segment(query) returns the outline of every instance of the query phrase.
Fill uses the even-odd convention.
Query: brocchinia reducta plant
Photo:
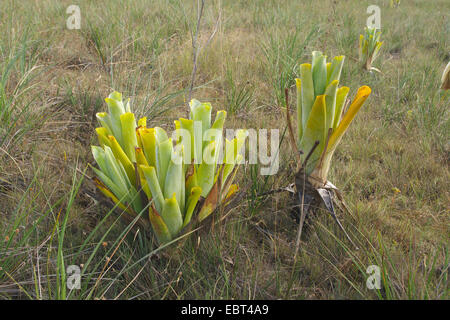
[[[238,189],[237,185],[232,184],[242,158],[238,151],[243,147],[247,134],[247,130],[238,130],[234,139],[230,141],[225,139],[225,154],[223,163],[219,163],[219,152],[222,142],[222,133],[226,115],[226,111],[219,111],[211,125],[211,105],[194,100],[190,101],[190,119],[181,118],[175,122],[175,134],[173,138],[169,137],[164,129],[159,127],[147,128],[145,117],[136,122],[135,116],[131,111],[129,100],[125,105],[119,92],[114,92],[105,100],[108,106],[108,112],[97,113],[97,118],[102,126],[96,129],[100,146],[92,146],[92,153],[99,167],[93,169],[98,178],[94,179],[100,191],[133,217],[144,211],[148,211],[148,219],[157,238],[161,244],[169,242],[179,235],[195,215],[198,223],[209,216],[220,203],[226,203]]]
[[[379,31],[375,28],[365,27],[364,35],[361,34],[359,40],[359,59],[363,64],[364,68],[369,71],[374,70],[380,72],[380,70],[372,66],[373,62],[375,61],[379,54],[383,42],[379,41],[381,36],[381,31]]]

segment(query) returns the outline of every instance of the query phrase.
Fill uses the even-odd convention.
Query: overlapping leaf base
[[[106,100],[108,107],[108,113],[98,113],[97,117],[102,126],[96,129],[100,146],[92,146],[92,152],[99,168],[92,168],[97,176],[96,183],[101,192],[129,214],[135,216],[148,210],[148,217],[159,243],[165,243],[175,238],[191,221],[194,215],[199,223],[211,214],[219,204],[227,201],[238,189],[237,185],[232,184],[242,157],[239,152],[245,141],[247,134],[246,130],[238,130],[234,139],[230,141],[225,138],[225,153],[223,163],[219,163],[219,152],[222,147],[222,132],[226,115],[226,111],[219,111],[211,125],[211,104],[192,100],[190,104],[190,119],[181,118],[175,122],[175,132],[172,139],[161,127],[147,128],[145,118],[140,119],[136,124],[135,115],[131,112],[129,101],[124,105],[121,94],[114,91]]]

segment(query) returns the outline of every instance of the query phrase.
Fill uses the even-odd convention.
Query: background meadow
[[[281,141],[279,174],[261,177],[258,165],[244,165],[237,178],[241,195],[222,215],[223,221],[194,232],[180,242],[159,250],[150,240],[152,232],[128,225],[103,202],[90,178],[93,174],[87,163],[93,163],[90,146],[97,143],[95,113],[106,109],[104,98],[114,89],[131,98],[135,114],[148,118],[149,127],[158,125],[170,131],[174,120],[186,113],[185,101],[192,74],[192,38],[197,22],[197,1],[115,1],[2,0],[0,8],[0,233],[0,299],[444,299],[448,299],[450,155],[448,105],[438,96],[441,74],[450,59],[448,0],[403,0],[398,8],[391,8],[388,1],[315,0],[295,1],[206,1],[197,42],[203,48],[199,54],[193,98],[211,102],[215,110],[228,110],[227,128],[280,128],[280,137],[286,128],[282,106],[286,86],[295,98],[295,78],[299,76],[299,64],[310,62],[313,49],[323,51],[327,56],[346,55],[340,84],[349,86],[352,98],[360,85],[369,85],[373,91],[336,151],[329,178],[341,190],[352,213],[340,213],[340,219],[359,249],[350,244],[327,213],[319,213],[309,218],[296,260],[294,254],[297,226],[293,212],[294,201],[287,192],[269,193],[293,182],[292,166],[295,158],[286,138]],[[366,8],[372,4],[380,5],[383,48],[374,64],[382,73],[366,73],[358,62],[358,40],[367,20]],[[82,266],[81,290],[66,289],[66,267],[73,264]],[[66,8],[73,3],[81,7],[81,30],[66,29]],[[378,265],[382,273],[382,290],[366,289],[367,266]]]

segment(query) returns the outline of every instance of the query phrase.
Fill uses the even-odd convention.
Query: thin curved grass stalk
[[[374,71],[380,72],[380,70],[372,66],[374,62],[379,55],[382,44],[384,43],[380,41],[381,31],[379,31],[375,28],[365,27],[364,31],[364,35],[361,34],[359,40],[359,60],[363,63],[363,67],[369,71],[375,70]]]
[[[108,105],[108,112],[97,113],[97,118],[102,126],[96,129],[100,146],[92,146],[92,152],[99,169],[92,167],[96,175],[95,182],[101,192],[133,217],[148,211],[148,219],[157,238],[161,244],[169,242],[178,236],[194,217],[200,222],[209,216],[220,203],[227,202],[230,197],[238,191],[238,187],[233,182],[238,166],[243,159],[239,153],[244,144],[247,134],[247,130],[238,130],[233,140],[225,140],[225,149],[224,162],[220,163],[219,153],[222,147],[222,134],[226,115],[226,111],[218,111],[213,123],[211,119],[212,106],[208,103],[202,103],[194,99],[190,103],[190,119],[181,118],[175,121],[175,132],[173,137],[169,137],[165,130],[159,127],[148,128],[146,118],[136,120],[131,110],[129,100],[124,106],[121,93],[114,92],[105,100]],[[142,219],[147,219],[145,214]]]
[[[345,60],[344,56],[336,56],[327,64],[325,55],[316,50],[312,54],[312,64],[305,63],[300,66],[301,78],[296,79],[297,95],[297,139],[293,137],[302,153],[307,155],[296,175],[295,183],[301,207],[302,216],[316,205],[323,203],[341,228],[345,232],[335,214],[333,204],[334,194],[338,194],[338,199],[341,199],[338,189],[326,179],[331,165],[332,157],[338,145],[353,119],[372,91],[367,85],[359,88],[353,101],[346,107],[349,88],[344,86],[339,87],[342,68]]]
[[[446,66],[442,75],[441,80],[441,89],[444,90],[449,90],[450,88],[450,61]]]

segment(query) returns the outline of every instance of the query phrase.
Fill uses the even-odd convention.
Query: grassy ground
[[[448,299],[450,155],[448,105],[438,99],[439,78],[449,58],[449,1],[404,0],[398,8],[390,8],[387,1],[314,0],[306,1],[207,1],[197,42],[205,45],[220,16],[217,32],[200,54],[193,96],[228,112],[227,128],[286,128],[279,107],[285,87],[290,87],[294,97],[294,78],[299,75],[298,64],[311,61],[311,50],[321,50],[329,56],[347,55],[341,82],[350,87],[352,97],[360,85],[369,85],[373,91],[336,152],[329,179],[342,190],[351,213],[340,213],[340,218],[359,248],[352,246],[325,212],[309,218],[296,262],[293,258],[297,226],[292,216],[293,199],[284,192],[263,196],[258,195],[294,182],[290,166],[294,160],[286,138],[281,142],[280,169],[276,176],[260,176],[258,166],[243,166],[238,178],[243,198],[222,214],[228,217],[209,231],[209,226],[160,251],[151,241],[150,231],[129,227],[96,198],[88,164],[93,162],[89,146],[95,143],[96,112],[106,109],[103,99],[114,89],[131,98],[137,114],[147,116],[151,124],[171,129],[173,120],[184,114],[184,102],[193,67],[191,36],[197,22],[195,1],[107,1],[3,0],[0,12],[0,208],[0,298],[153,299]],[[367,18],[366,9],[369,4],[380,5],[384,46],[375,66],[383,73],[365,73],[357,61],[357,40]],[[67,265],[80,265],[83,271],[81,290],[66,290]],[[371,290],[366,288],[366,267],[377,264],[381,269],[382,290]],[[66,29],[66,7],[77,3],[81,10],[81,30]]]

